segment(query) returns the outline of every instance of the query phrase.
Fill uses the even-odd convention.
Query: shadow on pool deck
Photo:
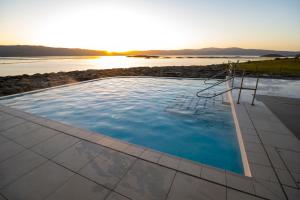
[[[275,114],[290,131],[300,140],[300,125],[299,121],[300,117],[300,99],[295,98],[279,97],[263,95],[257,95],[257,100],[261,101]]]

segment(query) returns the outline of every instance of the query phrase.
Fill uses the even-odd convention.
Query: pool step
[[[211,99],[200,98],[195,96],[182,95],[177,97],[174,101],[174,103],[166,107],[165,111],[168,112],[175,114],[194,115],[200,115],[204,113],[219,111],[220,112],[229,110],[228,109],[228,107],[227,98],[222,95],[215,97]]]

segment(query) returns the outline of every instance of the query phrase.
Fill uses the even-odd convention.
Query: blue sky
[[[139,49],[173,49],[215,47],[231,47],[236,46],[246,48],[256,48],[286,50],[300,50],[300,0],[223,0],[211,0],[207,1],[201,0],[153,0],[149,1],[141,0],[45,0],[0,0],[0,44],[25,44],[102,49],[113,51],[121,51]]]

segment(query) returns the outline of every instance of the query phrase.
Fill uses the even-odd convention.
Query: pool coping
[[[248,158],[246,152],[241,130],[238,119],[237,115],[234,101],[231,92],[227,92],[227,96],[230,103],[233,120],[235,125],[237,140],[238,142],[241,155],[243,167],[244,169],[244,175],[249,177],[253,176],[251,174],[251,170],[250,170]],[[230,83],[226,82],[227,89],[230,89],[229,84]]]

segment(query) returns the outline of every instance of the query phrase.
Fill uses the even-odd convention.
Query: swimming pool
[[[196,79],[158,78],[122,77],[104,79],[58,88],[37,92],[0,100],[2,104],[75,126],[93,131],[136,144],[148,147],[159,151],[231,171],[243,174],[243,166],[230,106],[224,100],[222,96],[212,100],[199,99],[195,97],[196,91],[206,86],[202,80]],[[221,85],[214,90],[223,90],[227,86]]]

